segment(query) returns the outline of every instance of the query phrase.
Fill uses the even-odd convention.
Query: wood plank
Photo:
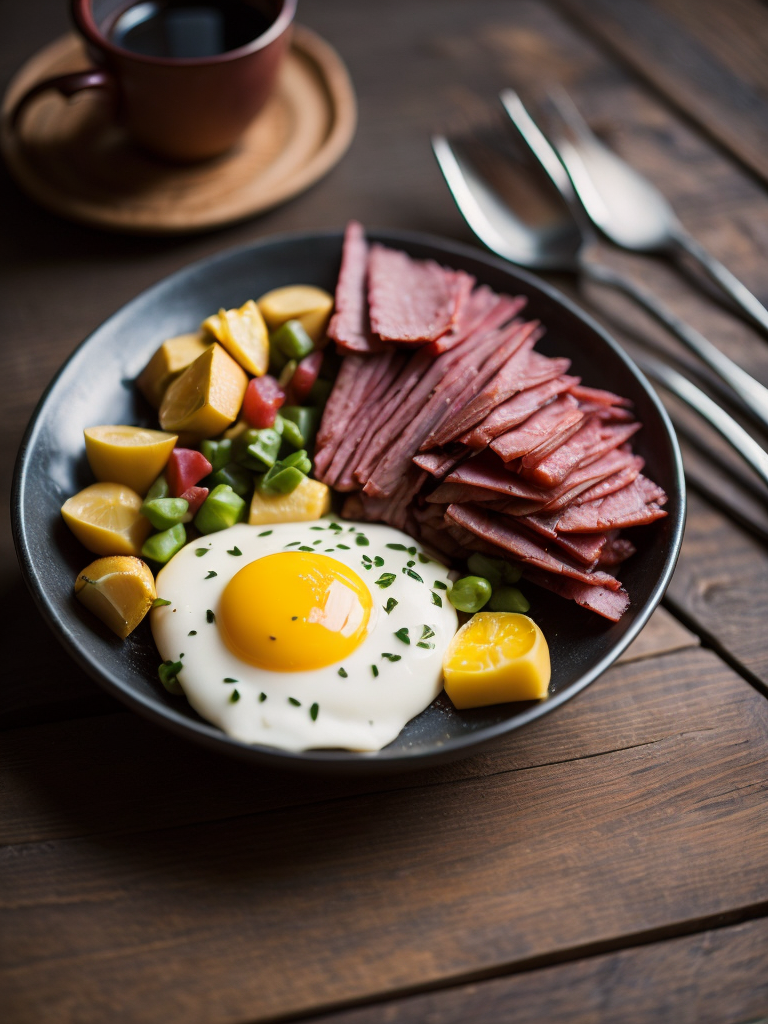
[[[768,704],[709,651],[691,650],[652,661],[622,666],[637,741],[624,749],[471,779],[325,801],[218,821],[116,836],[105,835],[8,847],[2,853],[2,986],[11,1020],[100,1022],[106,1019],[199,1022],[265,1020],[496,973],[543,956],[557,958],[594,944],[627,942],[731,914],[768,900],[768,818],[765,797],[768,774]],[[658,666],[657,685],[631,685],[628,676]],[[656,733],[660,702],[674,712],[671,731]],[[259,788],[263,777],[243,769],[240,786]],[[183,785],[193,794],[202,781],[188,772]],[[115,800],[112,813],[119,824],[122,803]]]
[[[698,637],[687,629],[664,608],[660,606],[653,614],[646,627],[618,660],[618,664],[655,657],[698,645],[699,641]]]
[[[8,731],[0,748],[0,773],[5,781],[0,794],[0,845],[129,832],[225,818],[334,799],[359,793],[435,785],[602,754],[609,750],[655,741],[676,730],[676,697],[666,693],[667,671],[663,663],[643,660],[638,664],[616,667],[557,712],[455,764],[381,779],[316,779],[275,771],[259,770],[260,786],[242,785],[252,772],[238,763],[189,744],[131,714],[121,713]],[[668,616],[668,650],[685,640],[689,648],[696,640]],[[190,777],[197,780],[193,788],[185,783]]]
[[[768,1011],[768,983],[764,966],[768,956],[768,922],[764,919],[681,938],[480,983],[315,1018],[318,1024],[461,1024],[543,1024],[646,1024],[650,1021],[673,1021],[677,1024],[758,1024]]]
[[[726,5],[714,0],[698,0],[695,5],[679,0],[556,0],[579,24],[598,37],[648,81],[663,92],[668,100],[683,110],[762,178],[768,177],[768,105],[764,96],[768,78],[765,60],[765,44],[768,37],[768,12],[758,0],[730,0]]]

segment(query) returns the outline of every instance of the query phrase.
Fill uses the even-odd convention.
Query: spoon
[[[576,139],[558,138],[555,147],[570,176],[574,188],[591,221],[615,244],[630,251],[676,255],[683,251],[692,257],[716,284],[736,302],[747,318],[768,333],[768,311],[750,290],[684,228],[661,191],[604,144],[592,131],[565,90],[560,88],[549,97],[565,123],[572,131]]]
[[[733,390],[764,428],[768,428],[768,390],[705,338],[636,283],[585,255],[585,250],[595,239],[580,209],[568,175],[552,148],[515,93],[505,92],[504,105],[534,156],[549,176],[557,191],[521,193],[518,176],[510,182],[511,153],[497,140],[471,140],[452,144],[443,136],[434,136],[431,143],[441,170],[456,203],[471,229],[488,248],[509,261],[532,269],[570,272],[623,292],[670,330]]]

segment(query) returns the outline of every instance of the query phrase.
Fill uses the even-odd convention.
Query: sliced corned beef
[[[623,588],[612,590],[605,587],[588,586],[571,579],[527,567],[523,574],[525,579],[566,599],[572,600],[581,606],[613,622],[618,622],[630,603],[629,595]]]
[[[614,577],[602,572],[591,573],[572,565],[548,551],[528,531],[518,526],[512,519],[485,510],[477,506],[451,504],[446,511],[446,515],[459,525],[492,544],[503,549],[525,563],[557,574],[561,574],[593,586],[604,586],[617,590],[620,584]]]
[[[413,457],[412,461],[415,465],[424,470],[437,479],[441,479],[461,461],[465,454],[458,446],[451,446],[459,450],[451,450],[437,449],[430,452],[420,453]]]
[[[631,456],[631,460],[623,468],[609,476],[605,477],[576,496],[573,501],[574,506],[596,500],[621,489],[634,480],[643,469],[644,461],[641,456]],[[629,450],[622,453],[632,455]]]
[[[368,262],[368,288],[369,312],[372,329],[382,340],[407,344],[420,344],[435,340],[447,332],[456,320],[462,299],[467,298],[474,280],[464,272],[448,270],[431,261],[414,260],[405,253],[376,244],[371,247]]]
[[[596,501],[565,509],[559,519],[556,528],[558,532],[586,533],[609,530],[645,524],[664,517],[667,513],[654,502],[647,502],[642,482],[645,478],[640,476],[624,488]]]
[[[524,498],[544,503],[552,499],[552,493],[536,487],[505,469],[504,465],[489,451],[480,455],[463,462],[446,477],[444,483],[430,497],[429,501],[444,487],[450,484],[467,485],[505,495]]]
[[[349,222],[345,231],[341,265],[335,295],[335,311],[329,324],[327,333],[344,350],[367,353],[381,349],[381,342],[372,335],[368,312],[367,277],[368,247],[362,225],[354,220]]]
[[[542,487],[553,487],[560,483],[576,468],[581,465],[587,465],[609,451],[623,444],[640,429],[641,423],[619,424],[606,424],[596,417],[591,417],[577,432],[544,458],[532,465],[528,459],[523,460],[522,474],[528,479]]]
[[[601,553],[598,563],[598,567],[603,568],[609,568],[621,564],[630,557],[636,553],[636,547],[628,540],[619,536],[617,531],[611,531],[608,535],[607,542]],[[575,538],[582,535],[568,535]]]
[[[522,457],[535,450],[552,437],[558,437],[581,420],[583,416],[578,407],[578,403],[569,393],[561,395],[549,404],[532,415],[521,425],[495,438],[489,446],[506,462]]]
[[[486,286],[481,286],[473,291],[465,303],[460,307],[456,321],[443,336],[425,346],[430,355],[436,356],[455,347],[472,334],[479,332],[486,332],[502,325],[513,318],[523,307],[527,300],[522,296],[512,297],[498,295]]]
[[[606,390],[589,387],[580,384],[571,389],[571,393],[580,401],[587,403],[593,403],[606,406],[632,407],[632,401]]]
[[[519,425],[557,396],[570,388],[580,378],[565,376],[558,376],[534,387],[527,388],[493,409],[481,422],[468,433],[458,439],[471,448],[480,449],[485,447],[496,437]],[[547,360],[551,363],[559,362],[555,360]]]

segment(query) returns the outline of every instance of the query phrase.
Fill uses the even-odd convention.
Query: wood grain
[[[628,943],[633,935],[662,933],[768,900],[768,819],[764,808],[768,765],[768,704],[708,651],[690,651],[621,667],[634,722],[634,741],[599,754],[434,785],[338,798],[220,820],[111,836],[104,834],[6,847],[2,854],[2,985],[13,1020],[96,1022],[142,1018],[142,1022],[263,1020],[509,969],[518,963],[607,942]],[[610,730],[621,729],[619,715],[605,717],[600,706],[583,720],[584,735],[592,735],[602,717]],[[674,709],[669,731],[657,729],[659,702]],[[261,786],[261,776],[244,772],[241,786]],[[119,826],[121,803],[115,801],[112,815]],[[196,779],[186,776],[185,785],[194,793]]]
[[[764,95],[768,77],[764,56],[768,29],[768,13],[760,0],[730,0],[726,5],[714,0],[698,0],[694,5],[681,0],[556,0],[556,2],[657,88],[764,179],[768,176],[768,104]]]
[[[761,920],[668,941],[485,982],[316,1018],[318,1024],[464,1024],[591,1024],[648,1024],[649,1020],[679,1024],[757,1024],[768,1012],[768,985],[764,968],[768,953],[768,922]]]

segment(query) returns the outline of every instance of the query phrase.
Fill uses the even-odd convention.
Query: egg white
[[[151,628],[162,659],[182,663],[178,678],[191,705],[203,717],[243,743],[268,745],[294,751],[326,747],[375,752],[394,740],[408,721],[427,707],[442,689],[442,657],[458,626],[456,611],[436,582],[450,587],[449,570],[438,561],[428,560],[414,540],[398,530],[380,524],[354,523],[327,518],[313,523],[289,523],[266,526],[239,525],[188,543],[157,575],[157,595],[171,603],[151,610]],[[301,545],[338,560],[355,571],[370,590],[373,606],[365,638],[353,653],[336,664],[304,672],[278,672],[262,669],[241,660],[226,646],[216,621],[222,594],[232,577],[250,561],[281,551],[294,551]],[[394,573],[395,580],[384,589],[375,583],[385,573]],[[405,627],[411,642],[407,644],[394,634]],[[398,603],[389,613],[384,610],[390,598]],[[401,656],[395,663],[381,656],[385,653]],[[309,709],[318,704],[314,721]],[[391,545],[402,545],[406,550],[392,550]],[[369,544],[356,543],[361,535]]]

